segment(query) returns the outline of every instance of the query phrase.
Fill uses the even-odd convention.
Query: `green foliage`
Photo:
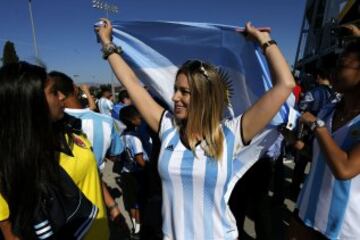
[[[5,65],[11,63],[15,63],[19,61],[19,59],[16,53],[16,51],[14,45],[15,44],[10,41],[6,41],[6,42],[3,49],[3,59],[2,57],[3,65]]]

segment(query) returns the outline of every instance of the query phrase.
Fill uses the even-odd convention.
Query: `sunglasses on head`
[[[209,76],[207,71],[204,66],[205,66],[204,62],[200,60],[188,60],[182,65],[188,68],[190,72],[194,72],[197,71],[201,73],[207,80],[209,80]]]

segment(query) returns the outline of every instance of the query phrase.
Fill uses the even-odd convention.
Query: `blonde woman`
[[[111,42],[111,36],[112,26],[110,21],[103,18],[104,24],[96,28],[103,47],[104,56],[109,62],[117,78],[127,90],[132,101],[150,127],[159,134],[161,141],[158,169],[162,180],[163,194],[163,229],[164,239],[237,239],[238,235],[234,219],[227,204],[225,193],[233,174],[234,155],[267,125],[288,97],[295,85],[294,80],[285,60],[276,44],[267,32],[260,32],[249,23],[245,25],[248,36],[262,46],[274,79],[274,87],[269,91],[242,115],[231,120],[222,120],[223,113],[227,99],[226,94],[226,87],[215,67],[210,64],[198,60],[188,61],[181,66],[176,75],[173,98],[174,106],[174,113],[166,111],[156,103],[144,88],[140,84],[136,75],[120,55],[118,50]]]

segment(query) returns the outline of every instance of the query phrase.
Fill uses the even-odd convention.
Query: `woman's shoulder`
[[[176,124],[174,116],[170,111],[166,110],[165,109],[161,116],[159,124],[159,133],[161,134],[165,132],[165,131],[169,129],[177,127],[176,126]]]

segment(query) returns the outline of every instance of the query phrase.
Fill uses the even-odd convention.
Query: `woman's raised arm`
[[[248,142],[266,126],[276,114],[287,99],[295,86],[295,82],[288,65],[276,43],[272,40],[268,32],[261,32],[249,23],[247,23],[245,29],[249,38],[259,43],[262,47],[268,63],[273,81],[274,87],[267,92],[243,114],[242,124],[243,138],[244,142]]]
[[[135,73],[134,72],[119,54],[110,54],[107,59],[116,77],[120,82],[127,90],[132,101],[144,119],[147,123],[154,131],[158,131],[161,115],[164,110],[151,96],[147,91],[140,83]],[[108,48],[111,44],[111,37],[112,27],[111,22],[107,19],[102,18],[103,24],[96,28],[103,48]]]

